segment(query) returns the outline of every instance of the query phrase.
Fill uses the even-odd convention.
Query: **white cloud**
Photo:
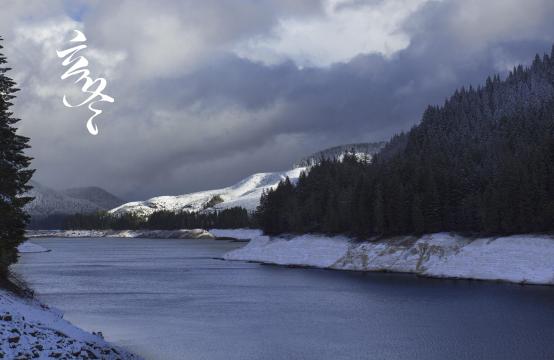
[[[100,43],[112,49],[124,49],[128,54],[126,71],[133,81],[150,80],[158,78],[167,79],[192,73],[211,59],[228,52],[238,38],[271,26],[273,15],[271,9],[279,13],[292,8],[301,11],[302,7],[289,0],[285,1],[281,0],[276,4],[261,2],[224,2],[217,0],[148,1],[144,0],[121,0],[116,3],[107,1],[99,3],[85,20],[85,32]]]
[[[105,16],[95,18],[86,22],[85,31],[90,30],[91,38],[100,43],[105,44],[115,51],[123,51],[128,54],[126,61],[126,72],[130,75],[129,79],[137,80],[157,78],[168,78],[190,72],[198,62],[202,59],[212,50],[205,40],[205,35],[200,28],[188,26],[186,22],[181,19],[179,12],[172,12],[170,8],[162,8],[152,3],[127,1],[121,3],[116,7],[107,6],[102,11],[110,10],[110,14],[104,13]],[[129,16],[132,12],[133,16]]]
[[[551,18],[552,0],[489,0],[485,1],[477,0],[455,1],[449,20],[452,33],[457,34],[460,44],[469,49],[477,49],[489,46],[493,42],[544,38],[543,24]]]
[[[407,47],[410,41],[409,35],[402,30],[403,23],[423,4],[429,0],[394,0],[377,2],[361,3],[355,0],[326,0],[324,6],[324,12],[321,16],[309,18],[283,18],[269,35],[258,35],[240,42],[235,49],[236,54],[244,58],[268,64],[275,64],[288,60],[293,60],[299,67],[326,66],[339,62],[347,62],[359,54],[378,53],[387,57]]]

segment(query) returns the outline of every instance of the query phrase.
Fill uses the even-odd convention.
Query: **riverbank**
[[[108,343],[99,335],[88,333],[76,327],[63,319],[61,312],[51,309],[35,300],[22,298],[4,289],[0,289],[0,358],[9,359],[71,359],[75,358],[82,359],[120,359],[124,360],[139,359],[139,357]]]
[[[25,235],[29,238],[49,238],[53,237],[66,238],[103,238],[101,237],[130,238],[172,239],[215,239],[214,235],[207,231],[202,229],[193,229],[191,230],[183,229],[181,230],[28,230]]]
[[[307,235],[288,237],[253,236],[247,245],[224,255],[224,259],[256,262],[281,265],[314,267],[341,270],[411,273],[428,277],[488,280],[527,284],[554,285],[554,237],[546,235],[518,235],[503,237],[480,238],[472,239],[448,233],[439,233],[419,237],[409,236],[397,237],[371,242],[356,242],[344,236],[330,237],[318,235]],[[236,236],[245,236],[239,232]]]

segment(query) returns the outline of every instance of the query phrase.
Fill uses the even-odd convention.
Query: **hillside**
[[[30,181],[33,188],[27,194],[35,198],[34,200],[25,206],[25,210],[33,217],[40,217],[55,214],[63,214],[86,213],[102,210],[102,207],[86,199],[79,199],[73,198],[43,185],[35,181]]]
[[[354,156],[341,162],[327,161],[313,167],[307,177],[299,179],[296,186],[284,183],[262,200],[261,226],[267,234],[316,232],[331,234],[347,234],[362,237],[445,232],[455,232],[499,235],[550,231],[554,229],[554,51],[551,55],[537,56],[530,67],[517,66],[504,80],[497,75],[488,78],[482,86],[458,89],[442,106],[429,106],[423,115],[420,123],[408,132],[394,137],[374,158],[370,164],[358,163]]]
[[[101,210],[107,210],[122,203],[117,197],[102,189],[97,187],[77,188],[61,191],[54,190],[35,181],[29,182],[34,188],[26,194],[35,198],[33,201],[26,205],[25,210],[34,218],[57,214],[89,213]]]
[[[200,211],[208,209],[217,210],[240,207],[253,211],[258,207],[262,191],[277,187],[278,183],[288,177],[294,184],[303,171],[316,164],[322,159],[334,159],[341,160],[346,152],[353,151],[358,158],[363,158],[369,161],[376,152],[383,147],[385,143],[364,143],[338,146],[318,152],[302,159],[295,164],[292,170],[280,172],[259,173],[250,176],[232,186],[220,189],[210,190],[175,196],[163,196],[155,197],[145,201],[130,202],[113,209],[109,212],[116,214],[132,213],[142,216],[148,216],[156,211],[165,210],[177,212],[182,211]]]
[[[86,200],[91,202],[99,206],[104,209],[111,209],[117,207],[125,202],[121,199],[105,190],[99,187],[90,186],[92,187],[82,187],[66,189],[61,191],[61,193],[72,198],[77,199]]]
[[[142,216],[148,216],[156,211],[165,210],[177,212],[182,211],[200,211],[207,208],[220,209],[224,209],[234,207],[242,207],[250,211],[254,211],[259,203],[260,197],[263,191],[276,186],[279,182],[287,177],[294,181],[299,178],[300,173],[306,168],[297,168],[292,170],[283,172],[260,173],[252,175],[232,186],[219,189],[198,192],[176,196],[164,196],[156,197],[143,201],[132,202],[124,204],[110,211],[112,214],[121,214],[130,213]]]

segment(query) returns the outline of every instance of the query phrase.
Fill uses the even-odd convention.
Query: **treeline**
[[[264,231],[269,234],[318,232],[330,234],[344,233],[360,237],[403,234],[418,234],[445,231],[486,234],[505,234],[553,231],[554,224],[554,51],[551,56],[537,57],[530,68],[516,67],[504,81],[498,76],[488,79],[483,87],[458,90],[442,107],[431,106],[425,111],[421,123],[408,132],[394,137],[371,163],[364,163],[348,156],[342,161],[324,161],[299,178],[298,183],[293,185],[287,178],[274,190],[264,194],[257,212],[257,218]]]
[[[136,230],[140,229],[157,230],[171,230],[201,228],[205,229],[214,228],[246,228],[255,226],[253,218],[246,209],[238,207],[218,211],[197,213],[199,212],[180,212],[176,213],[169,211],[159,211],[152,214],[147,218],[131,214],[115,215],[105,212],[101,212],[90,214],[58,215],[53,215],[43,218],[34,220],[29,228],[38,229],[86,230]]]
[[[148,219],[145,225],[147,229],[165,229],[169,230],[174,229],[184,229],[201,228],[206,229],[215,228],[226,229],[245,228],[256,227],[253,218],[246,209],[239,207],[235,207],[227,209],[210,212],[194,212],[190,213],[186,212],[182,212],[176,213],[168,211],[161,211],[153,213]]]

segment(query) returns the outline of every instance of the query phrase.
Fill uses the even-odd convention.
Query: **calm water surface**
[[[65,239],[51,238],[32,241],[53,250],[48,253],[24,254],[14,269],[34,289],[41,300],[64,311],[66,319],[89,331],[103,331],[106,338],[149,359],[242,359],[554,359],[554,287],[539,287],[464,281],[420,279],[409,275],[366,274],[309,269],[292,269],[213,259],[241,244],[207,240],[100,239]]]

